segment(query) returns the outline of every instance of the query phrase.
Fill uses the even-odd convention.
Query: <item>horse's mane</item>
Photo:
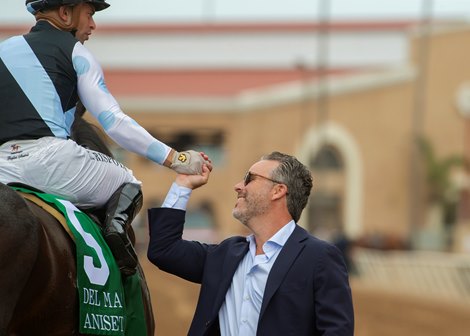
[[[98,127],[90,123],[83,118],[83,116],[86,110],[83,104],[79,101],[77,105],[76,113],[74,122],[71,129],[71,138],[80,145],[102,153],[111,157],[113,157],[112,153],[105,141],[105,136],[102,130]]]

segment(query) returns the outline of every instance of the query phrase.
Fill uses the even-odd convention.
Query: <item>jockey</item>
[[[138,259],[127,234],[127,229],[142,205],[141,182],[134,177],[132,171],[106,155],[84,148],[69,138],[79,99],[108,135],[123,148],[141,155],[178,173],[189,174],[201,174],[203,164],[210,165],[207,156],[191,150],[179,153],[154,137],[122,111],[119,105],[107,89],[101,67],[84,44],[96,27],[93,14],[109,7],[105,0],[26,0],[27,10],[35,16],[36,24],[27,34],[10,38],[0,44],[0,155],[0,183],[20,182],[68,200],[82,208],[106,207],[107,213],[103,230],[105,239],[110,247],[123,274],[134,274]]]

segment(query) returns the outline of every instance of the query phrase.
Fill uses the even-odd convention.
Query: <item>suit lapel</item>
[[[294,261],[304,246],[302,242],[308,235],[304,229],[297,225],[279,254],[269,274],[266,285],[263,297],[263,300],[260,312],[260,320],[269,302],[276,291],[279,287],[288,272]]]
[[[215,311],[214,314],[218,314],[218,312],[222,304],[225,299],[225,296],[230,286],[235,272],[240,262],[244,257],[248,250],[249,245],[247,241],[243,241],[237,243],[229,248],[224,261],[221,270],[215,270],[221,272],[221,283],[218,290],[213,307]]]

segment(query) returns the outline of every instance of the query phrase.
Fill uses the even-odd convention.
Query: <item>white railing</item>
[[[358,280],[367,284],[392,290],[435,297],[445,297],[449,299],[456,299],[470,302],[470,255],[436,252],[414,251],[383,251],[371,249],[355,248],[352,254],[352,258]]]

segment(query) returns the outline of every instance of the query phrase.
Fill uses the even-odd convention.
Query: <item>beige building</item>
[[[463,200],[470,184],[462,169],[451,170],[450,206],[436,225],[429,217],[435,209],[423,196],[427,187],[423,163],[414,144],[416,138],[422,134],[429,140],[436,156],[441,161],[450,156],[469,156],[470,146],[470,65],[470,26],[462,23],[435,24],[427,31],[410,22],[381,23],[344,23],[323,27],[310,24],[119,27],[103,27],[89,44],[104,66],[108,85],[126,112],[158,138],[180,150],[192,148],[206,151],[214,161],[214,170],[209,185],[196,191],[191,199],[187,226],[192,237],[216,240],[231,234],[244,232],[242,225],[232,218],[231,211],[235,201],[234,185],[261,155],[276,150],[293,154],[313,169],[314,191],[300,224],[322,238],[331,240],[341,231],[352,240],[371,235],[392,237],[408,242],[413,235],[417,247],[448,248],[444,227],[466,229],[468,206]],[[175,174],[133,154],[119,152],[120,157],[143,182],[146,207],[160,205]],[[0,29],[0,39],[16,29]]]

